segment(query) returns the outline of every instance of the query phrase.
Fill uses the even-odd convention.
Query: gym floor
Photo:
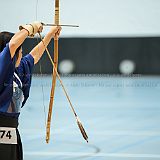
[[[51,76],[45,76],[41,77],[37,76],[33,77],[32,85],[29,100],[21,112],[19,127],[23,143],[24,151],[24,160],[73,160],[78,159],[97,160],[147,160],[160,159],[160,77],[150,77],[152,76],[142,77],[138,75],[134,77],[102,76],[91,76],[63,77],[62,79],[77,113],[81,120],[89,136],[89,142],[88,144],[83,140],[76,123],[74,116],[69,107],[68,101],[67,101],[59,82],[57,81],[55,100],[52,117],[51,134],[49,145],[45,143],[45,125],[47,116],[51,85]]]

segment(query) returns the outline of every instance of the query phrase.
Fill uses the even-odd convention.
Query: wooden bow
[[[50,137],[50,128],[51,124],[52,110],[54,101],[54,97],[56,82],[56,73],[53,68],[52,82],[52,86],[50,95],[50,99],[49,108],[47,121],[46,132],[46,141],[48,144]],[[56,70],[57,70],[58,64],[58,40],[56,39],[54,39],[54,65]],[[55,24],[58,25],[59,25],[59,0],[55,0]]]
[[[57,76],[59,80],[64,92],[67,99],[70,105],[72,111],[76,119],[77,124],[79,128],[84,139],[88,142],[88,137],[86,132],[78,116],[77,115],[69,97],[69,96],[61,79],[57,70],[58,64],[58,40],[56,39],[54,39],[54,63],[47,48],[47,46],[45,46],[44,42],[40,33],[39,33],[41,40],[42,41],[44,45],[49,58],[53,66],[53,71],[52,82],[52,86],[51,90],[50,99],[48,115],[46,130],[46,142],[49,143],[50,135],[50,128],[51,124],[52,110],[54,101],[54,97],[56,82],[56,78]],[[59,26],[59,0],[55,0],[55,25]],[[64,25],[66,26],[70,26],[72,25]],[[74,28],[75,26],[75,25],[73,26]]]

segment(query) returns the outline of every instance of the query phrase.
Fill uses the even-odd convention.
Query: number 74
[[[11,131],[0,130],[1,135],[0,136],[1,139],[5,137],[9,138],[10,140],[12,138],[11,133]]]

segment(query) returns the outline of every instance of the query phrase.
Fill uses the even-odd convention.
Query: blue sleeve
[[[34,64],[34,59],[31,54],[29,54],[27,55],[21,59],[21,61],[19,67],[16,68],[16,71],[18,75],[21,80],[23,85],[22,89],[24,96],[24,100],[22,105],[23,107],[25,103],[29,96],[29,94],[31,83],[32,75]]]
[[[0,92],[1,94],[4,89],[5,89],[6,85],[10,85],[10,84],[12,80],[15,68],[15,58],[11,59],[11,56],[9,46],[9,42],[0,54]]]

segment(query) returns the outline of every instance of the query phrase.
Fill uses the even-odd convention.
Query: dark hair
[[[9,42],[14,35],[14,33],[3,31],[5,32],[0,32],[0,52],[2,52],[4,48],[5,48],[7,43],[9,43]],[[16,51],[15,55],[17,55],[17,54],[22,46],[19,46]]]

